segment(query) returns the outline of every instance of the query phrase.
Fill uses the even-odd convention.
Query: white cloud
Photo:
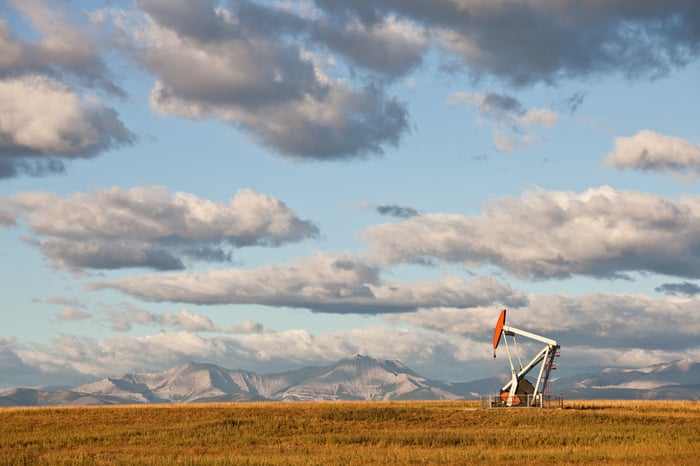
[[[420,307],[451,306],[466,308],[494,303],[522,303],[525,295],[491,278],[481,277],[469,282],[453,276],[447,276],[437,281],[413,282],[384,281],[379,276],[379,269],[349,256],[336,257],[320,253],[310,258],[298,259],[290,263],[262,267],[254,270],[237,269],[211,270],[206,273],[182,272],[129,277],[107,282],[91,283],[91,289],[111,288],[150,301],[165,301],[204,304],[258,304],[274,306],[306,308],[319,312],[376,314],[390,312],[404,312]]]
[[[39,74],[46,77],[58,77],[58,79],[74,82],[78,85],[101,89],[113,95],[124,96],[124,91],[113,81],[108,68],[102,58],[98,43],[102,43],[100,30],[87,28],[70,20],[70,15],[87,21],[85,12],[68,4],[56,5],[54,1],[49,7],[46,2],[39,0],[12,0],[9,5],[17,10],[28,23],[27,28],[37,36],[35,41],[25,41],[14,34],[7,25],[6,21],[0,18],[0,50],[4,50],[0,61],[0,75],[13,76]]]
[[[209,317],[200,314],[194,313],[186,309],[182,309],[177,313],[164,313],[159,319],[163,326],[172,328],[188,332],[214,332],[221,331],[221,328],[213,323]]]
[[[116,331],[125,332],[131,330],[134,325],[158,326],[176,331],[193,333],[200,332],[210,332],[227,333],[224,329],[217,325],[207,316],[190,311],[186,309],[182,309],[176,313],[172,312],[166,312],[161,314],[153,313],[141,308],[128,304],[123,304],[106,312],[106,318],[111,324],[111,328]],[[259,328],[261,332],[263,327],[253,321],[246,321],[239,327],[249,332],[253,332]],[[235,329],[227,331],[233,333]]]
[[[596,367],[641,368],[656,364],[666,363],[683,359],[700,360],[700,349],[696,348],[687,351],[648,350],[640,348],[628,348],[622,350],[585,346],[566,347],[558,364],[565,364],[575,367]]]
[[[59,321],[71,321],[91,319],[92,318],[92,314],[81,310],[75,307],[70,306],[66,306],[56,316]]]
[[[87,194],[79,193],[66,198],[46,192],[25,192],[0,200],[1,204],[24,215],[27,224],[35,234],[42,238],[40,248],[53,262],[55,266],[71,269],[91,268],[102,269],[143,266],[159,269],[176,269],[184,267],[183,259],[215,261],[229,260],[231,248],[250,246],[274,246],[318,236],[318,228],[310,221],[302,220],[279,199],[242,188],[229,202],[215,202],[182,192],[170,193],[165,188],[154,186],[127,190],[116,187]]]
[[[482,115],[492,123],[494,134],[493,143],[496,149],[503,152],[509,152],[535,144],[538,140],[537,135],[532,131],[538,127],[550,127],[556,124],[559,118],[559,114],[550,109],[540,108],[534,108],[526,110],[521,102],[511,96],[494,93],[482,94],[476,94],[465,92],[457,92],[450,96],[448,103],[453,106],[462,105],[474,105],[478,107]]]
[[[51,379],[79,374],[96,378],[133,372],[149,372],[165,370],[187,361],[204,361],[232,369],[252,370],[258,373],[266,373],[317,364],[328,363],[356,354],[368,354],[378,358],[398,359],[427,376],[443,377],[449,373],[468,378],[459,367],[488,356],[487,348],[482,348],[482,343],[462,337],[421,330],[376,326],[332,333],[314,335],[303,329],[292,329],[280,332],[267,332],[235,336],[217,336],[205,337],[191,333],[163,333],[142,337],[119,336],[100,339],[63,336],[48,344],[19,349],[13,344],[13,349],[23,365],[35,372],[34,379],[50,384]]]
[[[491,337],[500,308],[481,307],[468,310],[446,309],[422,310],[414,313],[385,315],[388,324],[349,328],[343,331],[314,334],[304,329],[204,336],[189,332],[165,332],[143,337],[123,336],[100,339],[63,336],[48,344],[20,345],[12,338],[0,338],[0,352],[15,362],[0,369],[0,374],[20,370],[37,383],[50,383],[52,377],[64,379],[69,376],[86,375],[94,378],[133,372],[148,372],[164,370],[186,361],[205,361],[233,369],[242,369],[265,373],[330,362],[359,353],[385,359],[398,359],[425,376],[456,381],[474,380],[493,373]],[[529,305],[508,309],[508,325],[556,339],[562,347],[561,369],[571,372],[581,371],[593,366],[615,366],[638,367],[679,359],[700,357],[698,342],[700,319],[691,310],[698,306],[700,298],[654,297],[642,295],[588,295],[577,297],[562,295],[531,295]],[[527,354],[540,344],[529,345],[525,338],[520,343]],[[180,312],[176,316],[201,323],[201,318],[192,318],[193,314]],[[254,323],[245,323],[250,328],[260,328]]]
[[[531,146],[537,142],[538,142],[538,138],[534,135],[530,133],[524,134],[515,134],[496,128],[494,132],[493,144],[496,149],[502,152],[510,152]]]
[[[20,156],[49,156],[66,158],[87,157],[119,145],[128,144],[134,141],[134,135],[123,126],[115,111],[103,105],[94,98],[81,97],[57,80],[39,75],[26,75],[18,78],[0,79],[0,113],[3,117],[0,121],[0,164],[3,160],[6,164]]]
[[[248,334],[251,333],[262,333],[264,330],[264,326],[259,323],[249,319],[246,319],[239,324],[235,324],[231,326],[228,330],[229,332],[234,333]]]
[[[376,84],[355,88],[345,79],[328,77],[309,54],[315,47],[306,47],[304,38],[310,34],[308,21],[281,9],[268,8],[254,3],[237,3],[215,10],[204,6],[181,5],[177,8],[164,8],[156,2],[144,2],[140,5],[146,11],[143,21],[123,24],[129,39],[126,45],[137,59],[157,80],[151,92],[151,106],[159,112],[197,119],[214,117],[244,130],[258,142],[288,156],[299,159],[338,159],[383,152],[384,147],[397,144],[402,134],[408,130],[408,116],[403,104],[385,95],[382,86]],[[411,54],[396,66],[411,63],[416,59]],[[395,26],[390,31],[395,41]]]
[[[620,277],[629,272],[647,272],[692,278],[700,277],[700,264],[697,260],[700,237],[700,197],[684,196],[677,200],[635,191],[620,191],[604,186],[579,193],[536,190],[525,193],[521,198],[502,198],[491,201],[480,216],[438,213],[416,216],[397,223],[390,223],[369,227],[364,233],[376,254],[388,263],[427,262],[438,260],[461,263],[471,267],[492,264],[515,276],[532,279],[566,278],[576,274],[598,277]]]
[[[23,363],[45,374],[58,374],[69,371],[95,377],[156,369],[161,370],[189,360],[209,360],[218,359],[227,352],[226,344],[219,338],[205,339],[193,333],[161,333],[144,337],[109,337],[102,340],[73,336],[62,336],[52,341],[50,345],[36,345],[30,349],[16,351]]]
[[[541,108],[532,108],[522,115],[518,116],[517,121],[520,125],[527,127],[532,126],[552,126],[557,123],[559,117],[558,113],[549,109]]]
[[[697,177],[700,173],[700,146],[683,139],[658,133],[650,130],[643,130],[631,137],[619,137],[615,138],[613,151],[608,154],[603,163],[607,165],[622,169],[634,169],[650,171],[669,172],[678,175],[690,175]]]
[[[698,51],[694,44],[698,37],[696,22],[699,14],[697,4],[673,1],[661,3],[636,2],[632,5],[614,0],[597,2],[545,1],[536,0],[520,1],[504,1],[440,0],[431,3],[431,10],[428,14],[419,2],[406,2],[392,8],[435,28],[440,45],[447,52],[455,55],[476,78],[489,75],[501,78],[510,84],[522,86],[539,82],[550,84],[568,78],[616,72],[632,77],[664,75],[675,67],[689,63],[697,56]],[[365,5],[356,7],[359,14],[370,17],[370,13],[379,14],[385,8],[380,1],[374,8]]]
[[[367,24],[358,20],[350,21],[325,21],[319,17],[312,27],[314,39],[318,40],[329,48],[342,54],[350,60],[352,64],[366,68],[390,77],[397,77],[405,74],[420,64],[429,44],[428,34],[415,23],[401,20],[394,16],[389,16],[376,23]]]
[[[0,79],[26,80],[37,75],[75,89],[86,87],[124,98],[125,92],[114,82],[104,57],[118,49],[122,54],[119,58],[136,61],[157,79],[150,96],[154,110],[195,119],[215,117],[243,130],[259,143],[291,158],[324,160],[374,155],[398,144],[411,125],[405,104],[387,94],[387,83],[410,74],[438,44],[440,61],[455,60],[474,77],[495,76],[510,84],[554,83],[568,78],[618,72],[631,76],[658,76],[698,58],[697,6],[692,2],[641,3],[623,7],[617,0],[573,7],[566,2],[460,2],[437,0],[427,7],[419,2],[318,2],[291,7],[284,2],[232,1],[216,7],[208,2],[166,2],[142,0],[130,9],[111,8],[89,12],[76,6],[32,0],[11,2],[11,8],[20,12],[32,41],[13,31],[6,20],[0,20]],[[71,139],[73,127],[59,128],[69,133],[56,133],[1,147],[2,152],[24,151],[21,160],[3,161],[0,177],[63,171],[60,159],[37,162],[26,153],[36,151],[69,157],[91,155],[135,139],[108,106],[99,111],[102,123],[91,122],[98,134],[80,133],[79,139]],[[497,149],[509,152],[538,142],[531,128],[554,124],[555,114],[549,109],[534,109],[495,133],[494,143]],[[316,54],[337,65],[329,75],[310,56]],[[76,89],[75,94],[84,103],[86,96]],[[448,66],[454,72],[464,71],[458,67]]]
[[[700,297],[666,297],[658,298],[646,295],[615,295],[589,294],[581,296],[531,294],[526,305],[509,307],[507,315],[508,325],[558,340],[563,346],[576,347],[606,348],[609,352],[620,352],[635,349],[681,354],[685,351],[697,350],[700,332],[700,316],[690,311],[700,304]],[[420,310],[416,312],[386,316],[390,321],[407,323],[417,328],[422,328],[442,333],[464,335],[474,338],[480,335],[491,336],[499,313],[498,308],[480,307],[468,310],[449,308]]]
[[[18,11],[26,23],[27,34],[17,35],[8,25],[6,20],[0,19],[0,113],[0,179],[24,175],[37,176],[65,171],[65,160],[90,157],[117,147],[134,143],[137,138],[121,121],[116,111],[82,89],[87,87],[114,96],[125,97],[125,92],[115,84],[96,44],[102,43],[99,31],[85,29],[69,20],[67,10],[74,12],[77,18],[87,19],[83,12],[67,4],[61,10],[40,0],[10,1],[10,7]],[[30,36],[34,41],[24,39]]]
[[[111,325],[111,329],[116,331],[123,332],[131,330],[134,325],[152,325],[157,323],[159,316],[141,308],[127,304],[122,304],[119,308],[110,310],[107,313],[107,319]]]

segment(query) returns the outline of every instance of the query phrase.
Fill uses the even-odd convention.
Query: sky
[[[508,309],[508,325],[558,340],[562,348],[557,376],[608,367],[640,367],[681,359],[700,360],[700,3],[689,0],[650,1],[482,0],[125,1],[0,0],[0,386],[75,386],[112,375],[161,371],[187,361],[211,362],[228,368],[268,373],[333,362],[357,354],[400,361],[427,378],[468,381],[502,374],[508,362],[503,351],[493,360],[492,334],[500,309]],[[540,348],[521,340],[526,353]]]

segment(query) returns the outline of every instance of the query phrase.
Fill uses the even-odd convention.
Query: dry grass
[[[700,451],[700,404],[696,402],[650,402],[568,401],[564,409],[480,409],[474,402],[332,402],[135,406],[120,407],[0,409],[0,464],[181,464],[321,465],[334,464],[634,464],[697,464]]]

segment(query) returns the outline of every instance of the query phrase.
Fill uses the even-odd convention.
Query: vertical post
[[[540,406],[542,406],[542,399],[540,389],[540,384],[542,380],[542,376],[544,371],[547,364],[548,357],[552,349],[549,344],[545,350],[542,366],[541,365],[537,379],[534,387],[534,391],[535,395],[540,394]]]

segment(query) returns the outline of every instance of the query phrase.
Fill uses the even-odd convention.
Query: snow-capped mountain
[[[417,374],[398,361],[377,360],[366,356],[357,355],[328,366],[309,367],[293,371],[274,374],[260,375],[245,371],[225,369],[216,365],[190,362],[161,373],[129,374],[119,378],[109,377],[94,383],[77,387],[72,391],[100,396],[119,397],[134,403],[242,400],[385,400],[400,399],[414,395],[421,398],[440,399],[456,399],[462,396],[448,390],[443,384],[432,382]]]
[[[555,381],[557,389],[562,391],[566,398],[607,399],[700,399],[700,364],[687,359],[635,369],[610,368],[594,374],[584,374],[565,378]]]
[[[414,372],[399,361],[380,360],[365,356],[357,355],[326,366],[313,366],[286,372],[262,375],[240,370],[231,370],[211,364],[190,362],[162,372],[129,374],[119,377],[110,377],[69,390],[43,390],[17,388],[0,392],[0,406],[128,404],[183,402],[315,400],[373,400],[478,399],[481,394],[496,393],[505,380],[493,378],[460,383],[430,380]],[[599,372],[553,380],[551,393],[564,395],[565,399],[700,399],[700,365],[690,360],[684,360],[635,369],[606,369]]]
[[[335,364],[316,368],[311,371],[302,370],[301,373],[286,373],[277,375],[292,383],[276,393],[269,393],[272,399],[292,400],[340,399],[349,400],[388,400],[419,397],[433,399],[456,399],[461,397],[444,389],[436,383],[419,375],[398,361],[379,360],[359,355],[352,358],[342,360]],[[304,377],[296,380],[288,375],[303,375]]]

